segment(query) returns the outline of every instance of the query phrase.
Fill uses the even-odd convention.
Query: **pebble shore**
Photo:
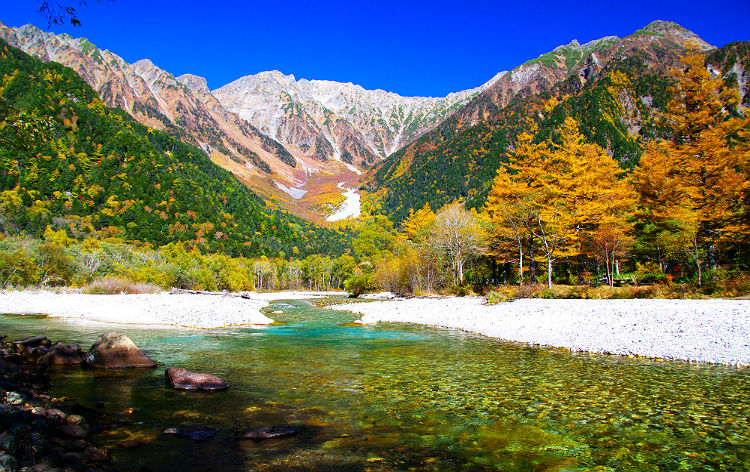
[[[639,299],[618,300],[524,299],[487,306],[480,297],[450,298],[440,299],[412,299],[336,305],[328,308],[349,311],[363,315],[360,322],[364,324],[383,322],[411,323],[463,330],[510,341],[565,348],[576,351],[639,356],[744,366],[750,366],[750,300],[671,300]]]

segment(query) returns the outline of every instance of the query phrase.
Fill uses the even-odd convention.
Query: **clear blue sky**
[[[276,69],[299,78],[322,79],[357,83],[368,89],[379,88],[405,95],[439,96],[480,85],[501,70],[508,70],[576,38],[582,43],[608,35],[625,36],[657,19],[674,21],[691,30],[713,45],[722,46],[731,41],[750,40],[750,0],[674,1],[650,0],[549,1],[543,0],[516,2],[467,0],[441,1],[379,0],[375,1],[293,0],[247,1],[141,0],[91,0],[77,11],[82,27],[54,26],[50,30],[88,38],[100,48],[111,50],[130,63],[145,57],[176,76],[188,72],[206,77],[212,90],[247,74]],[[46,30],[46,21],[37,13],[38,3],[33,0],[1,0],[0,21],[11,27],[31,23]],[[61,0],[62,4],[77,5],[79,0]]]

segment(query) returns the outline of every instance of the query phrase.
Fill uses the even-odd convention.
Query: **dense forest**
[[[122,110],[105,107],[94,92],[74,71],[56,63],[43,63],[0,41],[0,231],[6,234],[40,237],[49,226],[79,240],[91,237],[159,246],[172,242],[186,242],[204,252],[241,256],[274,256],[344,253],[349,235],[320,227],[285,212],[270,208],[228,172],[213,164],[203,151],[138,123]]]

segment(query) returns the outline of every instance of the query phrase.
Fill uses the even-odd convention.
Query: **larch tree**
[[[736,91],[726,87],[720,77],[713,77],[704,64],[703,56],[692,51],[682,58],[685,67],[674,71],[675,84],[671,89],[671,97],[664,112],[659,115],[660,122],[671,132],[670,140],[649,144],[634,175],[634,182],[640,196],[640,205],[651,219],[667,231],[684,232],[685,228],[693,228],[695,233],[692,238],[672,238],[689,243],[691,257],[699,268],[699,284],[701,283],[700,254],[705,254],[707,264],[716,268],[716,244],[745,238],[750,227],[745,217],[743,204],[747,199],[750,183],[742,169],[747,169],[750,152],[748,145],[750,119],[733,113],[738,101]]]
[[[488,253],[499,262],[514,261],[519,268],[519,284],[523,285],[524,275],[524,260],[525,254],[529,262],[531,277],[533,279],[534,240],[531,228],[535,223],[536,200],[542,195],[539,191],[541,186],[540,173],[542,168],[540,164],[548,151],[547,143],[533,143],[533,134],[537,129],[532,127],[530,131],[522,133],[518,136],[514,152],[509,157],[508,163],[500,166],[494,181],[481,217],[489,224]]]
[[[411,208],[408,216],[401,226],[403,226],[405,239],[415,242],[423,241],[426,236],[429,226],[435,221],[435,214],[431,209],[429,203],[425,203],[423,207],[415,212]]]

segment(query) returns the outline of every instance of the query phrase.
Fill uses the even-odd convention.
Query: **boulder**
[[[107,333],[99,336],[95,343],[84,357],[83,364],[88,367],[109,369],[110,368],[125,368],[154,367],[157,365],[150,359],[126,336],[115,333]]]
[[[210,391],[227,389],[229,386],[225,381],[215,375],[190,372],[183,368],[178,368],[173,367],[166,369],[165,374],[166,382],[174,388],[185,390],[206,390]]]
[[[51,341],[45,336],[33,336],[19,340],[13,342],[22,353],[26,348],[41,347],[47,347],[51,346]]]
[[[246,432],[242,435],[242,439],[249,439],[257,441],[291,436],[297,435],[298,431],[292,427],[286,426],[269,426]]]
[[[71,344],[65,345],[61,342],[56,342],[49,350],[36,360],[36,363],[40,365],[76,365],[81,363],[83,359],[83,353],[79,345],[75,344]]]
[[[199,425],[197,426],[185,426],[169,428],[163,431],[163,434],[172,435],[179,437],[187,437],[191,438],[195,441],[204,441],[214,437],[216,433],[216,429],[208,426]]]

